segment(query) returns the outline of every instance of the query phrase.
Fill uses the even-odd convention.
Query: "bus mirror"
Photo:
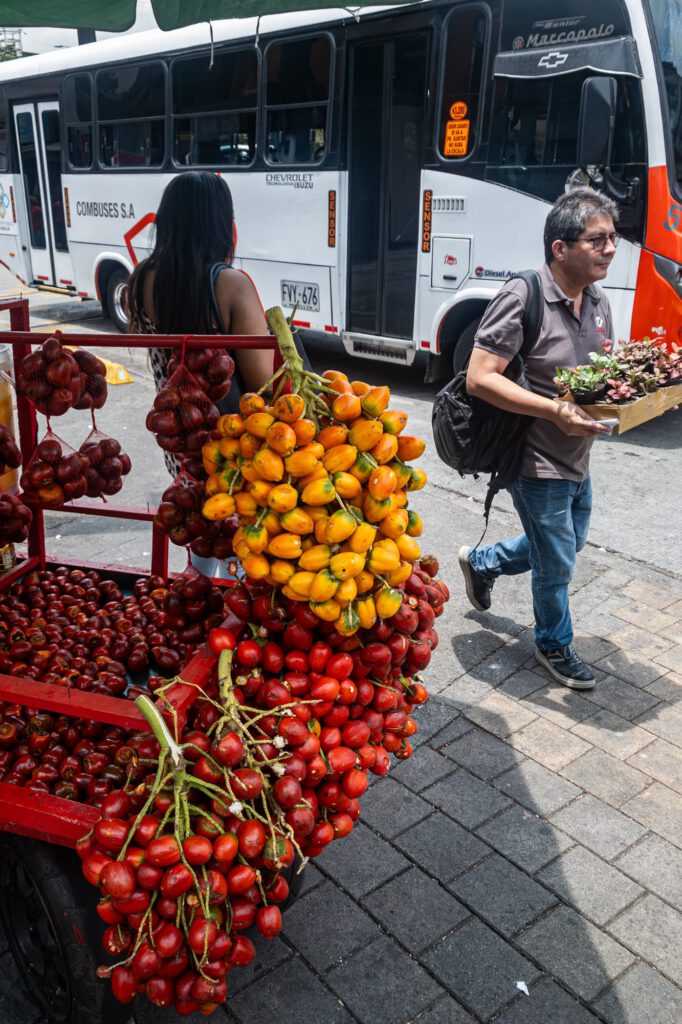
[[[586,78],[582,87],[578,129],[577,150],[577,165],[585,171],[589,166],[608,167],[610,160],[616,108],[617,86],[616,80],[612,77],[599,76]]]

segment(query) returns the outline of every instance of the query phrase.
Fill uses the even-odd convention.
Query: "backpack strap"
[[[523,328],[524,340],[519,354],[524,363],[530,351],[538,341],[542,327],[544,312],[544,295],[539,273],[535,270],[524,270],[513,276],[522,279],[527,284],[528,292],[523,317]]]

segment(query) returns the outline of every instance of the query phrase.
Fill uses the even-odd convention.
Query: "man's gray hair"
[[[618,219],[618,207],[612,199],[590,188],[580,187],[563,194],[556,200],[547,217],[544,230],[544,245],[546,262],[550,263],[553,259],[552,245],[555,240],[575,241],[582,233],[588,223],[601,214],[609,215],[615,224]]]

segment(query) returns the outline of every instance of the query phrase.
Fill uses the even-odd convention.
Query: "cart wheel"
[[[111,994],[109,983],[96,978],[96,969],[106,958],[101,944],[99,920],[95,912],[95,891],[81,876],[79,860],[73,851],[37,841],[0,833],[0,917],[12,954],[32,1000],[52,1024],[122,1024],[130,1019],[131,1009],[117,1002]]]
[[[108,315],[117,329],[122,333],[126,333],[129,325],[127,310],[127,298],[129,279],[129,274],[121,267],[113,271],[108,280],[106,292],[106,302]]]

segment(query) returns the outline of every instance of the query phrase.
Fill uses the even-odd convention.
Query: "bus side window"
[[[163,64],[155,62],[140,65],[128,64],[100,71],[96,77],[96,87],[100,128],[100,163],[106,167],[157,167],[163,164],[165,156],[165,68]]]
[[[63,115],[66,133],[66,146],[68,162],[73,168],[85,169],[91,167],[93,155],[93,121],[92,84],[90,74],[81,73],[65,77],[62,96]]]
[[[268,162],[285,165],[314,163],[323,160],[327,147],[327,129],[332,53],[331,40],[326,36],[271,43],[266,53],[266,151]]]
[[[171,69],[174,159],[177,164],[185,166],[233,166],[251,164],[255,156],[256,140],[256,114],[258,94],[258,58],[254,48],[218,52],[211,63],[206,52],[194,57],[174,59]]]

